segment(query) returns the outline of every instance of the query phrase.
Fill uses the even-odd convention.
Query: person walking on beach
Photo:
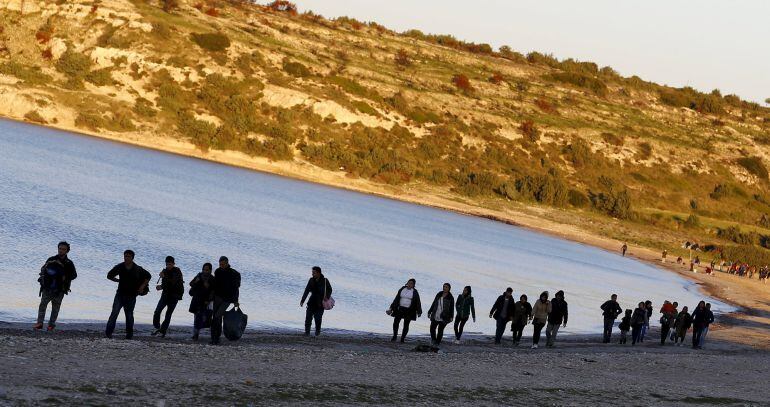
[[[160,334],[161,337],[165,337],[167,331],[174,311],[179,300],[183,299],[184,293],[184,283],[181,270],[175,266],[175,259],[171,256],[167,256],[165,260],[166,267],[160,273],[160,283],[155,287],[162,292],[153,315],[153,325],[155,329],[152,333],[153,336]],[[166,312],[162,325],[160,321],[161,314],[164,308],[166,308]]]
[[[239,296],[239,289],[241,282],[241,276],[239,272],[231,267],[229,263],[229,259],[225,256],[221,256],[219,260],[219,267],[215,270],[213,283],[214,289],[213,310],[211,330],[211,345],[219,345],[222,332],[224,314],[231,304],[238,306]]]
[[[43,323],[46,315],[48,304],[51,303],[51,313],[49,318],[47,330],[52,332],[55,328],[57,319],[64,296],[68,294],[70,290],[72,280],[77,279],[77,273],[74,263],[67,257],[71,246],[65,241],[60,241],[57,246],[57,254],[48,258],[41,268],[38,280],[40,284],[40,288],[39,295],[41,299],[39,304],[37,320],[34,329],[39,330],[43,328]]]
[[[620,339],[619,344],[627,344],[627,339],[628,333],[631,327],[632,310],[628,309],[625,312],[625,316],[621,320],[618,326],[620,330]]]
[[[684,306],[681,312],[678,314],[674,323],[674,328],[676,333],[675,340],[675,345],[680,346],[684,342],[687,332],[690,327],[692,323],[692,316],[688,312],[688,307]]]
[[[514,301],[512,295],[513,289],[509,286],[497,299],[490,311],[489,316],[490,318],[494,318],[496,322],[496,330],[494,344],[500,344],[507,324],[513,317],[514,309]]]
[[[213,308],[212,302],[214,298],[214,277],[212,273],[212,263],[205,263],[202,267],[202,271],[196,275],[190,283],[190,289],[189,293],[192,297],[188,311],[194,314],[194,323],[192,340],[198,341],[200,330],[211,325],[211,320]]]
[[[645,303],[646,314],[647,318],[644,325],[643,324],[639,342],[644,342],[645,337],[650,325],[650,320],[653,314],[653,309],[652,302],[648,299]]]
[[[132,339],[133,335],[134,316],[133,315],[137,296],[147,294],[149,281],[152,277],[150,273],[134,262],[135,253],[131,250],[124,250],[124,261],[116,265],[108,272],[107,277],[110,280],[118,283],[117,289],[112,306],[112,310],[107,323],[105,334],[106,338],[112,338],[113,333],[116,325],[118,315],[122,309],[125,315],[126,329],[126,339]]]
[[[532,319],[532,306],[528,303],[526,295],[522,294],[519,301],[514,304],[514,308],[513,317],[511,322],[511,326],[513,337],[513,346],[518,346],[520,342],[525,325]]]
[[[704,322],[704,326],[701,334],[699,344],[698,343],[699,348],[702,348],[707,334],[708,333],[710,324],[714,322],[714,315],[711,309],[711,304],[707,302],[705,306],[706,310],[706,318]]]
[[[474,299],[471,294],[472,290],[471,286],[466,286],[463,290],[462,294],[457,297],[456,306],[457,315],[454,322],[455,344],[459,344],[464,327],[470,316],[472,316],[474,324],[476,320]]]
[[[661,308],[659,312],[662,314],[660,321],[661,325],[661,345],[665,345],[665,342],[668,337],[676,315],[676,308],[673,304],[666,300]]]
[[[433,347],[438,347],[441,343],[445,326],[453,320],[454,316],[454,298],[450,291],[452,286],[448,283],[444,283],[441,291],[436,294],[427,315],[431,321],[429,329]]]
[[[566,327],[568,318],[568,305],[564,298],[564,292],[560,290],[555,295],[551,303],[552,309],[548,317],[548,323],[546,329],[546,347],[553,347],[560,326]]]
[[[416,283],[415,279],[411,277],[407,282],[397,293],[387,313],[394,318],[393,325],[393,335],[391,341],[395,343],[398,333],[398,331],[401,320],[404,320],[400,342],[403,343],[408,332],[410,323],[420,317],[422,313],[421,303],[419,293],[415,287]]]
[[[619,305],[617,301],[617,294],[611,294],[611,299],[603,303],[600,308],[602,309],[603,313],[604,324],[603,339],[603,343],[610,343],[611,339],[611,335],[615,320],[623,311]]]
[[[662,252],[661,257],[661,261],[662,263],[666,263],[667,255],[667,250],[664,249]]]
[[[326,277],[322,273],[320,266],[313,266],[311,270],[311,277],[308,281],[300,302],[300,307],[302,307],[309,295],[310,297],[307,302],[307,306],[305,320],[305,336],[310,336],[311,326],[314,320],[315,326],[315,337],[319,337],[321,330],[323,313],[324,313],[323,301],[331,297],[332,291],[331,285]]]
[[[709,315],[710,311],[707,311],[705,301],[700,301],[695,309],[692,314],[692,324],[693,328],[692,341],[692,345],[693,349],[700,349],[701,337],[709,319]]]
[[[552,307],[551,303],[548,299],[549,295],[548,291],[543,291],[533,307],[533,342],[532,349],[537,349],[539,343],[541,331],[546,324],[548,319],[548,315],[551,313]]]
[[[644,302],[640,302],[637,308],[633,312],[631,319],[632,339],[632,345],[634,345],[638,342],[640,342],[642,329],[647,320],[647,310]]]
[[[621,252],[623,257],[625,257],[628,247],[626,243],[624,243],[621,248]]]

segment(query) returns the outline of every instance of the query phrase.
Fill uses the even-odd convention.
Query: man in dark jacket
[[[715,318],[713,313],[711,310],[711,304],[706,302],[706,317],[704,322],[705,324],[701,334],[699,343],[697,348],[702,348],[707,334],[708,333],[710,324],[714,322]]]
[[[563,324],[566,328],[568,319],[568,305],[564,299],[564,292],[560,290],[556,293],[554,298],[551,302],[552,310],[548,317],[548,323],[546,329],[547,347],[553,347],[559,328]]]
[[[77,278],[77,273],[74,264],[68,257],[70,246],[66,241],[58,242],[57,248],[58,252],[57,255],[49,257],[45,263],[41,268],[39,280],[41,286],[40,293],[41,300],[39,306],[37,322],[34,326],[34,329],[42,329],[48,303],[52,303],[52,308],[47,330],[51,331],[55,329],[56,322],[63,298],[70,291],[71,281]]]
[[[239,272],[229,266],[229,259],[225,256],[221,256],[219,260],[219,268],[214,271],[214,289],[213,312],[211,331],[211,345],[219,345],[222,331],[223,316],[231,304],[238,306],[239,296],[239,289],[241,282],[241,277]]]
[[[331,297],[332,292],[332,288],[329,282],[323,275],[320,267],[314,266],[311,271],[311,277],[308,281],[300,302],[300,307],[302,307],[309,294],[310,297],[307,303],[305,322],[305,336],[310,336],[311,324],[315,320],[315,337],[319,336],[321,331],[322,317],[324,312],[323,301]]]
[[[184,285],[183,276],[181,270],[175,266],[175,259],[171,256],[167,256],[165,260],[166,267],[160,273],[161,282],[156,288],[162,291],[161,295],[153,315],[153,325],[155,330],[152,334],[153,336],[159,334],[163,337],[165,337],[172,315],[179,300],[183,299],[184,291]],[[166,312],[162,325],[160,322],[160,317],[164,308],[166,308]]]
[[[604,322],[603,343],[610,343],[611,339],[611,335],[615,320],[623,311],[619,305],[617,301],[617,295],[612,293],[611,299],[602,304],[601,308],[603,311]]]
[[[134,320],[133,313],[137,296],[147,294],[147,287],[152,275],[140,266],[134,263],[134,253],[131,249],[124,252],[124,262],[120,263],[115,266],[108,272],[107,277],[110,281],[118,282],[118,287],[114,299],[111,313],[107,325],[105,334],[107,338],[112,338],[118,316],[122,308],[124,311],[126,322],[126,339],[131,339],[133,335],[133,328]]]
[[[528,303],[526,295],[522,294],[519,301],[514,304],[514,312],[511,325],[512,325],[513,343],[514,346],[518,346],[522,336],[524,327],[532,317],[532,307],[530,303]]]
[[[703,332],[707,325],[713,321],[713,314],[706,307],[705,301],[700,301],[698,305],[692,314],[692,324],[693,328],[692,341],[692,345],[693,349],[701,349],[701,339]]]
[[[490,318],[494,318],[496,321],[496,325],[495,344],[500,344],[506,327],[507,323],[512,320],[514,313],[514,306],[515,302],[512,297],[512,288],[508,287],[503,294],[498,297],[489,314]]]

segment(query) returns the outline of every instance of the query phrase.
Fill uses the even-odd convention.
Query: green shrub
[[[736,246],[726,245],[720,249],[722,258],[726,260],[746,262],[747,263],[757,265],[761,265],[770,264],[770,251],[764,248],[751,245]]]
[[[744,245],[757,245],[763,240],[763,236],[755,232],[743,232],[738,226],[731,226],[727,228],[717,228],[717,236],[722,239],[723,239]]]
[[[737,163],[747,170],[750,173],[756,176],[761,179],[766,180],[768,179],[768,170],[764,165],[762,161],[761,157],[753,156],[755,157],[743,157],[738,159]]]
[[[154,110],[153,104],[148,100],[144,98],[138,97],[134,104],[133,111],[138,115],[143,117],[150,118],[154,117],[158,114],[155,108]]]
[[[196,119],[189,111],[181,111],[177,117],[177,127],[180,133],[190,139],[193,144],[205,152],[209,150],[213,139],[216,134],[217,130],[216,126],[206,121]]]
[[[540,132],[537,128],[532,120],[524,120],[520,126],[520,130],[524,135],[527,140],[531,142],[536,142],[539,138]]]
[[[378,111],[365,102],[361,101],[351,101],[352,105],[360,112],[366,114],[377,117],[381,116]]]
[[[31,122],[43,124],[46,124],[47,122],[36,110],[32,110],[28,112],[24,115],[25,119]]]
[[[571,188],[568,192],[568,201],[571,206],[578,208],[584,208],[590,204],[590,200],[585,194],[580,191]]]
[[[575,168],[581,168],[587,165],[590,161],[593,155],[592,151],[586,142],[581,137],[576,137],[572,142],[565,147],[563,152]]]
[[[663,89],[660,91],[659,100],[665,104],[676,107],[686,107],[702,113],[718,114],[725,114],[724,101],[721,97],[711,94],[705,94],[690,87],[685,87],[680,89]]]
[[[589,198],[591,202],[596,209],[613,217],[620,219],[629,219],[632,215],[632,208],[630,195],[626,189],[619,186],[616,182],[609,178],[604,176],[600,176],[598,181],[599,187],[597,191],[589,191]]]
[[[91,71],[85,75],[84,79],[89,82],[97,86],[109,86],[114,84],[114,81],[111,75],[112,68],[108,68],[110,67]]]
[[[84,55],[68,49],[60,58],[57,62],[56,66],[57,70],[72,78],[85,78],[88,73],[90,72],[91,62],[90,58]]]
[[[601,134],[603,140],[607,143],[611,145],[618,146],[623,146],[625,141],[623,136],[620,136],[613,133],[605,132]]]
[[[191,36],[192,41],[196,43],[202,49],[213,52],[224,52],[230,45],[230,39],[225,34],[219,33],[192,33]]]
[[[462,172],[457,176],[455,181],[457,186],[451,190],[464,195],[471,197],[486,195],[492,195],[499,187],[501,183],[497,175],[487,171],[477,172],[460,171]]]
[[[573,72],[555,72],[557,73],[548,74],[544,76],[545,79],[573,85],[585,89],[589,90],[597,96],[606,96],[608,93],[608,89],[605,83],[601,80],[585,74]]]
[[[92,130],[96,130],[100,128],[107,128],[107,121],[100,115],[95,113],[85,112],[80,112],[75,120],[75,125],[78,127],[83,127]]]
[[[646,142],[643,142],[638,145],[638,150],[636,154],[636,158],[642,160],[646,160],[652,157],[653,149],[650,143]]]
[[[308,77],[312,75],[311,71],[304,65],[298,62],[294,62],[287,60],[283,60],[283,70],[288,74],[295,77]]]
[[[690,214],[684,223],[685,228],[697,228],[701,226],[700,220],[696,215],[692,214]]]
[[[9,61],[4,63],[0,64],[0,74],[13,76],[21,80],[26,84],[33,85],[44,85],[49,83],[53,80],[49,75],[42,73],[40,67],[29,67],[13,61]]]

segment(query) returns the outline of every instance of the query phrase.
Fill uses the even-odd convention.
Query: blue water
[[[703,297],[693,284],[674,274],[605,251],[487,220],[385,199],[21,123],[0,120],[0,321],[34,321],[38,300],[37,272],[47,257],[55,254],[57,241],[69,240],[79,276],[61,308],[60,321],[105,321],[117,285],[105,279],[107,271],[122,259],[123,249],[130,248],[137,252],[136,261],[157,277],[166,255],[174,256],[188,283],[206,261],[215,264],[220,255],[228,256],[233,267],[242,273],[241,302],[253,328],[300,329],[305,314],[298,304],[312,266],[321,266],[332,284],[337,306],[324,316],[324,326],[341,330],[389,332],[392,319],[384,314],[397,290],[409,278],[416,277],[425,312],[444,281],[451,283],[455,294],[465,285],[473,286],[478,322],[468,324],[466,331],[492,333],[495,328],[487,313],[495,299],[507,286],[512,286],[516,297],[525,292],[533,301],[542,290],[564,290],[570,307],[570,323],[565,332],[597,332],[602,328],[599,306],[613,291],[619,294],[622,307],[630,308],[640,300],[651,299],[657,307],[667,298],[691,306]],[[138,300],[136,320],[148,323],[159,295],[155,292]],[[188,296],[177,308],[172,324],[191,324]],[[412,325],[414,333],[426,333],[427,317]],[[729,308],[712,300],[717,310]]]

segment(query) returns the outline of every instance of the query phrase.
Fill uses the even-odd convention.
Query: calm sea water
[[[494,333],[494,324],[487,314],[495,298],[509,285],[517,297],[524,292],[533,301],[542,290],[565,290],[570,309],[570,322],[566,332],[601,332],[601,314],[598,307],[613,291],[619,294],[622,307],[630,308],[640,300],[651,299],[657,307],[667,298],[691,306],[703,297],[691,283],[671,273],[605,251],[486,220],[130,146],[15,122],[0,120],[0,321],[34,321],[38,299],[37,273],[44,260],[55,253],[58,240],[69,240],[79,275],[63,304],[60,321],[105,321],[117,285],[105,279],[107,271],[122,259],[123,249],[131,248],[137,253],[136,262],[157,276],[166,255],[174,255],[188,283],[206,261],[214,263],[223,254],[242,275],[241,304],[255,328],[300,329],[305,314],[298,304],[312,266],[320,265],[332,284],[337,306],[323,317],[326,328],[342,330],[388,332],[393,320],[384,314],[397,290],[410,276],[417,279],[425,310],[443,282],[451,282],[455,295],[464,285],[472,285],[479,322],[467,326],[466,331]],[[149,322],[159,294],[154,292],[138,300],[136,315],[138,322]],[[177,308],[172,324],[191,324],[188,296]],[[427,319],[424,315],[410,330],[415,333],[427,333]],[[715,301],[716,309],[728,309]]]

